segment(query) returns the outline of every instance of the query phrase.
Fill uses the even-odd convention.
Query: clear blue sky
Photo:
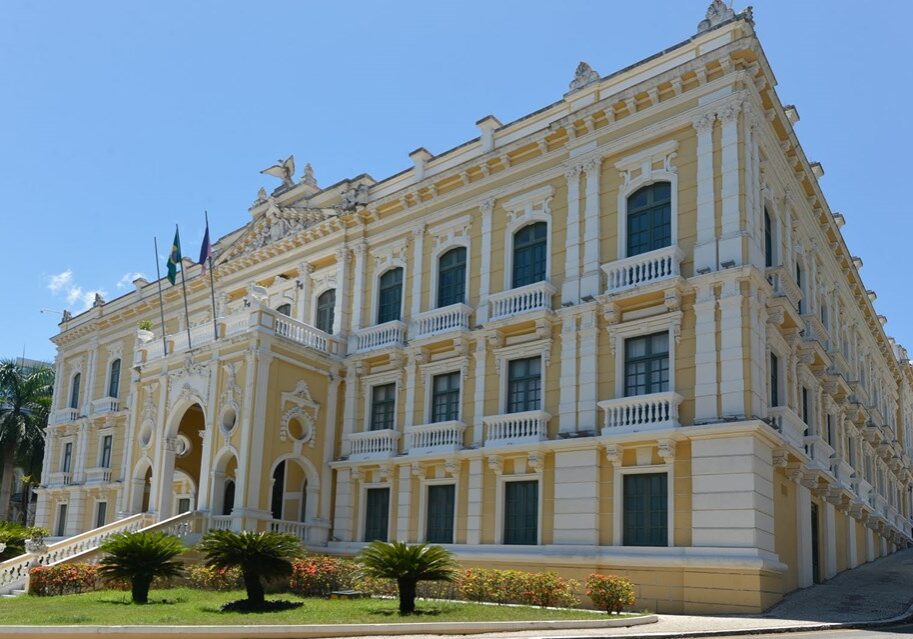
[[[167,244],[176,222],[181,224],[186,254],[198,250],[206,208],[216,237],[243,224],[259,186],[276,184],[258,171],[293,152],[300,167],[309,160],[323,186],[366,171],[378,179],[410,166],[407,153],[422,145],[435,154],[476,136],[475,121],[490,112],[506,122],[551,103],[563,94],[579,60],[586,60],[601,74],[610,73],[692,36],[710,0],[642,0],[638,2],[335,2],[134,2],[5,0],[0,7],[0,224],[4,253],[0,297],[0,356],[54,357],[53,336],[59,316],[39,313],[42,308],[82,310],[95,289],[110,299],[128,290],[133,273],[154,274],[152,236]],[[866,4],[851,0],[754,0],[757,30],[778,79],[781,99],[800,108],[798,133],[809,158],[824,163],[823,187],[833,210],[846,213],[845,235],[851,251],[864,257],[863,279],[878,292],[877,310],[889,317],[888,332],[913,347],[913,298],[910,294],[909,159],[913,79],[906,53],[913,2],[896,0]]]

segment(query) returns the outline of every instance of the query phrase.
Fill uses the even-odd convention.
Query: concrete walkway
[[[660,621],[650,625],[611,629],[568,630],[545,633],[532,631],[524,632],[478,634],[466,637],[482,639],[514,639],[548,637],[565,639],[599,637],[642,637],[646,638],[704,636],[761,633],[773,631],[800,630],[823,630],[841,624],[875,623],[905,615],[913,602],[913,549],[902,551],[841,574],[826,583],[794,592],[766,613],[752,616],[710,616],[658,615]],[[446,639],[440,635],[411,635],[409,639]],[[369,639],[395,639],[379,636]]]

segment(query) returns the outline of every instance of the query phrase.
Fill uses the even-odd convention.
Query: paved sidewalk
[[[896,553],[850,571],[846,571],[826,583],[792,593],[763,615],[720,616],[658,615],[658,623],[627,628],[552,631],[547,633],[536,631],[479,634],[468,636],[474,639],[514,639],[548,637],[565,639],[595,637],[674,637],[722,635],[752,631],[771,631],[824,629],[833,624],[857,624],[877,622],[899,616],[906,612],[913,601],[913,549]],[[441,635],[410,635],[408,639],[446,639]],[[373,637],[361,639],[403,639],[391,637]]]

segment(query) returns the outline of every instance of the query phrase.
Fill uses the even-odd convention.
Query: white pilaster
[[[333,523],[333,537],[337,540],[344,542],[353,541],[353,488],[358,488],[353,479],[351,469],[347,468],[341,468],[336,471],[336,490]]]
[[[847,536],[848,562],[848,568],[852,569],[859,565],[857,549],[857,525],[856,521],[853,517],[847,516],[846,519]]]
[[[697,286],[696,299],[693,308],[695,315],[695,420],[714,420],[718,418],[717,348],[716,309],[717,301],[712,283]]]
[[[324,469],[329,469],[329,464],[334,458],[334,454],[337,414],[338,392],[341,380],[338,369],[334,367],[331,373],[328,386],[326,411],[325,416],[323,451]],[[330,473],[325,476],[321,472],[320,501],[318,515],[321,520],[329,522],[332,514],[330,507],[332,496],[332,483]]]
[[[837,566],[836,511],[834,505],[828,502],[824,502],[824,540],[825,544],[824,553],[823,577],[828,580],[837,574]]]
[[[578,390],[577,369],[577,318],[573,307],[563,309],[562,326],[561,334],[560,375],[561,382],[559,390],[559,432],[564,433],[576,432],[577,428],[577,394]]]
[[[599,522],[599,450],[595,448],[589,450],[579,451],[556,452],[554,456],[554,514],[553,543],[557,545],[566,544],[594,546],[598,544]]]
[[[410,537],[409,531],[411,520],[412,474],[411,468],[409,464],[404,464],[399,466],[398,475],[398,492],[396,526],[396,540],[401,541],[413,541]]]
[[[720,389],[722,417],[744,417],[746,413],[745,398],[745,384],[742,315],[742,307],[743,299],[738,280],[730,279],[723,284],[719,301],[720,311]]]
[[[481,519],[483,500],[483,464],[481,459],[476,458],[469,461],[469,471],[467,497],[468,503],[466,524],[467,528],[466,544],[471,545],[478,545],[481,540]]]
[[[567,233],[565,263],[565,277],[562,284],[561,295],[562,303],[577,304],[580,298],[580,175],[582,167],[578,164],[567,169],[565,173],[568,194],[567,199]]]
[[[413,253],[411,266],[412,276],[411,315],[414,319],[422,310],[421,298],[422,294],[424,253],[423,252],[423,243],[425,230],[423,224],[420,227],[413,230]]]
[[[767,363],[769,359],[767,352],[767,305],[760,297],[762,293],[755,282],[751,280],[748,284],[749,289],[747,322],[749,329],[750,363],[750,402],[747,414],[758,416],[763,414],[764,407],[768,403],[767,382]]]
[[[740,201],[740,171],[738,135],[738,118],[741,105],[737,103],[731,103],[725,107],[719,115],[722,122],[721,147],[721,201],[722,206],[721,235],[719,243],[719,256],[720,264],[731,261],[736,265],[742,265],[742,245]]]
[[[797,558],[798,586],[802,588],[811,586],[814,580],[813,569],[813,551],[811,517],[811,493],[809,489],[797,482],[796,484],[797,506]]]
[[[416,380],[417,367],[421,364],[423,357],[422,352],[416,353],[409,353],[407,359],[405,375],[405,396],[404,415],[405,425],[407,428],[415,425],[415,402]]]
[[[343,420],[342,453],[344,456],[349,454],[350,450],[350,445],[346,436],[356,431],[356,418],[357,406],[356,404],[361,366],[360,362],[349,362],[346,366],[345,390]]]
[[[715,200],[713,170],[713,148],[712,133],[716,116],[712,113],[706,113],[694,119],[693,125],[697,133],[697,238],[694,249],[694,270],[705,269],[716,270],[718,264],[715,223]]]
[[[312,288],[312,274],[314,267],[305,261],[298,264],[298,280],[299,286],[297,290],[297,300],[296,319],[301,322],[309,324],[314,324],[313,320],[309,314],[309,307]]]
[[[491,247],[492,217],[494,205],[494,199],[487,199],[480,205],[481,217],[481,260],[480,271],[479,302],[476,314],[478,324],[484,324],[488,319],[488,298],[490,291],[491,267]],[[481,420],[481,414],[476,418]]]
[[[354,282],[352,298],[352,331],[356,331],[363,327],[362,313],[364,305],[364,300],[366,293],[364,286],[365,266],[365,260],[367,252],[367,244],[362,240],[354,246],[353,250],[355,255],[354,266]],[[373,318],[369,318],[369,322],[373,323]]]
[[[597,392],[598,386],[597,347],[597,310],[595,306],[591,309],[584,310],[580,316],[580,325],[578,336],[580,353],[579,362],[578,399],[576,429],[580,431],[585,430],[598,432],[597,419]]]
[[[343,247],[336,251],[336,290],[334,312],[333,334],[338,336],[344,333],[347,325],[344,320],[347,316],[349,305],[347,301],[348,297],[348,265],[350,252],[348,248]]]
[[[85,492],[80,489],[70,490],[69,494],[65,530],[65,535],[70,536],[84,532],[87,528],[83,526],[84,511],[87,500]],[[90,528],[95,526],[88,526]]]
[[[474,356],[475,366],[474,376],[475,382],[473,401],[474,405],[472,431],[472,440],[474,445],[479,445],[483,442],[484,434],[484,427],[482,419],[485,415],[485,390],[487,363],[487,343],[483,336],[476,339]]]
[[[584,255],[583,272],[580,283],[580,295],[581,299],[592,297],[600,294],[599,231],[599,182],[601,162],[601,157],[588,161],[584,167],[586,174],[586,190],[584,232]]]

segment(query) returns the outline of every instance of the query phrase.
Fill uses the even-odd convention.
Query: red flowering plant
[[[37,566],[30,569],[29,574],[29,594],[41,596],[50,596],[81,593],[96,590],[99,584],[98,569],[97,565],[72,563],[74,564],[61,564],[53,566]]]
[[[355,564],[350,560],[336,557],[317,555],[311,555],[293,561],[289,586],[291,591],[302,596],[325,596],[335,591],[351,589],[354,585],[356,568]]]

